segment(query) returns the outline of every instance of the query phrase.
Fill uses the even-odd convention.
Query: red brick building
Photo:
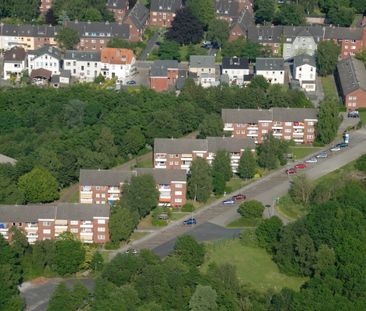
[[[143,5],[138,1],[128,14],[124,22],[125,24],[129,25],[130,37],[130,41],[136,42],[142,40],[142,37],[146,28],[148,24],[149,14],[149,10]]]
[[[243,10],[237,19],[236,18],[233,22],[230,30],[229,41],[234,41],[240,38],[246,38],[247,36],[248,27],[250,26],[254,26],[254,17],[251,11],[247,10]]]
[[[178,78],[179,69],[178,68],[178,62],[175,60],[158,60],[154,62],[152,66],[151,66],[149,78],[150,80],[150,88],[158,92],[166,91],[174,87]]]
[[[77,204],[69,203],[56,203],[58,204],[20,205],[0,205],[0,232],[6,240],[11,239],[10,229],[13,225],[24,232],[30,244],[31,243],[47,239],[54,239],[64,232],[71,232],[84,243],[94,243],[101,244],[109,241],[109,231],[108,226],[110,209],[108,205]]]
[[[107,9],[113,13],[116,23],[117,22],[121,24],[126,14],[129,9],[129,0],[108,0],[107,3]]]
[[[239,8],[239,4],[237,0],[215,0],[215,9],[216,15],[218,19],[226,20],[229,24],[229,25],[236,19],[237,19],[240,13]]]
[[[343,98],[344,103],[348,111],[352,111],[356,110],[360,108],[366,108],[366,71],[365,66],[362,61],[358,60],[353,57],[349,57],[343,60],[338,63],[337,68],[337,72],[336,77],[338,88],[340,93]]]
[[[151,26],[166,27],[170,27],[171,23],[174,19],[177,11],[182,7],[182,0],[151,0],[150,9],[150,18],[149,23]]]
[[[232,137],[243,137],[251,139],[257,144],[263,142],[263,138],[271,132],[274,137],[289,140],[293,140],[297,143],[307,144],[315,142],[315,125],[317,121],[317,113],[316,109],[306,108],[273,108],[268,110],[244,109],[222,109],[222,115],[224,126],[224,131],[231,133]]]
[[[239,163],[240,157],[245,149],[255,150],[255,145],[253,141],[247,138],[217,137],[209,137],[206,139],[171,139],[159,138],[154,140],[154,167],[171,170],[181,169],[188,172],[190,168],[192,161],[198,157],[201,157],[211,164],[218,150],[224,150],[230,153],[232,170],[236,173]]]

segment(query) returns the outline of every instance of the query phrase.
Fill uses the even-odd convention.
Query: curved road
[[[218,225],[223,226],[240,216],[236,213],[237,206],[222,206],[221,201],[235,194],[242,193],[246,194],[249,199],[255,199],[271,206],[270,210],[266,210],[266,217],[277,214],[272,205],[276,199],[287,193],[290,183],[291,178],[285,174],[286,167],[250,184],[227,196],[206,206],[191,215],[196,218],[198,225],[194,226],[182,226],[182,220],[173,222],[165,228],[158,230],[139,240],[132,242],[127,246],[115,251],[110,254],[111,258],[131,247],[138,249],[146,248],[151,249],[155,249],[160,247],[170,241],[183,234],[188,233],[202,224],[209,222]],[[328,159],[319,159],[318,163],[309,165],[307,169],[303,170],[310,179],[314,180],[335,170],[358,158],[361,155],[366,153],[366,129],[363,128],[351,134],[349,147],[340,151],[332,153],[328,152]],[[281,215],[278,215],[285,223],[289,221],[281,216]]]

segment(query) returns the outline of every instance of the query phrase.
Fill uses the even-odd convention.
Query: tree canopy
[[[199,202],[206,202],[210,196],[212,191],[212,181],[211,170],[209,165],[206,160],[199,157],[192,161],[190,172],[188,179],[188,195],[191,199],[196,200]]]
[[[338,103],[336,98],[331,98],[327,97],[320,103],[320,107],[318,117],[318,121],[316,127],[317,141],[324,144],[327,144],[333,141],[337,134],[338,129],[341,122],[339,115]]]
[[[73,50],[79,42],[80,40],[79,34],[75,29],[68,27],[62,27],[64,28],[60,29],[56,37],[56,40],[62,49],[63,48],[69,50]]]
[[[331,74],[335,71],[338,61],[338,57],[340,52],[340,49],[338,45],[332,41],[321,41],[318,45],[316,55],[316,60],[318,71],[321,76],[323,76]]]

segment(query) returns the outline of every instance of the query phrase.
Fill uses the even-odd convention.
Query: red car
[[[286,169],[286,173],[289,175],[296,174],[296,169],[295,168],[291,168],[287,170]]]
[[[235,195],[231,198],[235,201],[242,201],[246,199],[246,196],[242,194],[237,194],[239,195]]]
[[[297,164],[293,167],[296,169],[305,169],[306,168],[306,164],[302,163],[301,164]]]

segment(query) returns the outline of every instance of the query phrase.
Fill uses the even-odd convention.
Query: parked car
[[[235,200],[232,198],[228,199],[227,199],[222,202],[223,205],[230,205],[235,204]]]
[[[130,254],[137,254],[138,252],[138,250],[131,248],[125,251],[126,254],[132,253]]]
[[[330,149],[330,151],[334,152],[342,150],[340,149],[342,148],[338,145],[335,146]]]
[[[347,147],[348,147],[348,143],[342,142],[344,143],[340,143],[339,146],[342,150],[343,149]]]
[[[125,83],[128,85],[136,85],[136,81],[132,80],[130,80]]]
[[[306,168],[306,164],[302,163],[298,164],[297,164],[293,167],[296,169],[305,169]]]
[[[348,117],[351,118],[358,118],[359,116],[359,112],[357,111],[350,111],[352,112],[348,112]]]
[[[317,163],[318,161],[316,157],[312,157],[308,159],[304,162],[309,163]]]
[[[296,174],[296,169],[294,168],[289,168],[291,169],[287,169],[286,172],[288,175]]]
[[[327,158],[328,155],[327,152],[322,152],[317,155],[316,154],[316,158]]]
[[[238,201],[242,201],[246,199],[246,195],[240,194],[236,194],[238,195],[234,195],[232,198],[233,200],[237,202]]]
[[[190,218],[186,220],[182,223],[185,225],[193,225],[197,224],[197,222],[195,218]]]

